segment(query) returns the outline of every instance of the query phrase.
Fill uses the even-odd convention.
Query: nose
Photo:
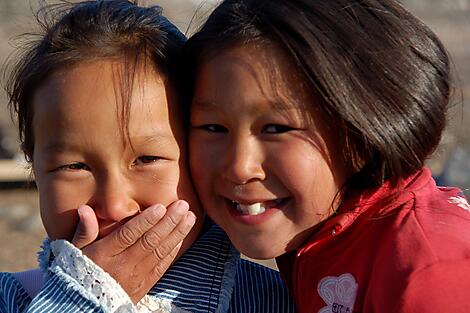
[[[100,219],[112,222],[118,222],[126,218],[137,214],[140,210],[140,205],[133,197],[133,191],[132,184],[125,178],[115,175],[113,176],[109,176],[103,179],[97,180],[96,184],[97,184],[95,193],[89,204],[95,211],[96,216]]]
[[[262,146],[254,136],[246,136],[237,138],[225,152],[224,176],[233,183],[239,185],[248,183],[253,181],[265,179],[265,172],[263,166],[263,151]]]

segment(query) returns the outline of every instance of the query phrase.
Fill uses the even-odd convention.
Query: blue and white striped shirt
[[[172,304],[179,308],[192,312],[257,313],[286,313],[295,312],[293,301],[281,279],[278,272],[263,266],[240,258],[239,254],[234,248],[225,234],[217,225],[212,225],[193,245],[165,274],[149,293],[150,296],[170,300]],[[7,313],[26,312],[30,313],[57,312],[107,312],[106,308],[102,306],[77,283],[72,281],[64,272],[54,272],[42,287],[38,294],[32,299],[19,282],[11,273],[0,273],[0,313]]]

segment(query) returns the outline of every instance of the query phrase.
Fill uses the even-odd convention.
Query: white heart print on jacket
[[[354,277],[349,273],[345,273],[338,277],[334,276],[328,276],[322,279],[319,283],[317,289],[320,296],[325,302],[327,305],[318,311],[318,313],[353,313],[354,305],[357,293],[358,285],[356,282]]]

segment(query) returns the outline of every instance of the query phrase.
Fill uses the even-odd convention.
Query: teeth
[[[242,213],[246,215],[257,215],[262,213],[266,211],[266,208],[260,203],[256,203],[249,205],[245,205],[237,203],[237,210]]]

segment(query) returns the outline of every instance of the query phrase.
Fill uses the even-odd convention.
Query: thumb
[[[77,213],[78,211],[79,220],[72,242],[76,247],[80,249],[83,248],[94,241],[98,236],[99,228],[97,219],[95,214],[92,208],[86,205],[78,206]]]

